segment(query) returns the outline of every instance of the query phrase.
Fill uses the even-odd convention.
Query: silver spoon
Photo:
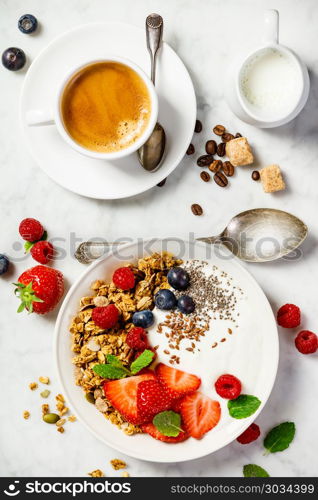
[[[141,164],[144,169],[150,172],[153,172],[159,168],[165,149],[166,138],[164,128],[158,123],[157,123],[151,135],[144,145],[138,150],[138,157]],[[151,59],[151,80],[155,86],[156,62],[157,53],[162,41],[163,25],[163,20],[161,16],[157,14],[150,14],[146,19],[146,32],[147,46]]]
[[[294,250],[303,242],[307,235],[308,231],[307,226],[299,219],[293,215],[280,210],[263,208],[264,209],[254,209],[243,212],[233,217],[225,229],[220,235],[202,238],[197,239],[210,244],[223,244],[235,255],[242,260],[250,262],[264,262],[276,260],[288,254]],[[90,242],[89,241],[80,244],[74,256],[82,263],[89,263],[105,254],[109,250],[115,246],[123,244],[123,242],[110,243],[104,242]]]

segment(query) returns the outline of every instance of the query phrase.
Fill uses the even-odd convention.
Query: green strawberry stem
[[[43,300],[36,296],[36,295],[32,287],[32,282],[31,282],[27,285],[26,285],[22,283],[15,283],[13,284],[17,287],[15,290],[15,294],[21,301],[21,303],[17,311],[19,313],[26,309],[29,313],[33,313],[33,303],[36,302],[43,302]]]

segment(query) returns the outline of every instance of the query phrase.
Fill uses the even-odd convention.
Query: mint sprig
[[[156,415],[153,420],[153,424],[161,434],[170,437],[177,437],[183,430],[181,427],[181,418],[179,414],[172,411],[165,411]]]
[[[293,440],[295,435],[295,430],[296,430],[294,422],[284,422],[270,430],[266,436],[264,440],[264,445],[268,453],[274,453],[278,452],[283,451],[288,448],[290,444]]]
[[[131,365],[129,369],[123,365],[119,358],[113,355],[109,354],[106,356],[107,364],[97,364],[93,367],[93,371],[98,375],[103,378],[113,380],[124,378],[128,376],[135,375],[144,368],[148,366],[152,361],[154,356],[153,352],[149,350],[145,350]]]
[[[250,416],[255,413],[261,404],[261,401],[257,397],[250,395],[246,395],[242,394],[237,398],[233,400],[228,400],[228,407],[231,417],[238,419],[246,418]]]
[[[270,477],[266,470],[259,466],[255,464],[248,464],[243,467],[243,476],[246,477]]]

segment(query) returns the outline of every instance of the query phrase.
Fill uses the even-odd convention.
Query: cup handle
[[[271,44],[275,45],[279,43],[279,12],[273,9],[269,9],[265,11],[264,20],[264,30],[263,39],[264,43],[271,45]]]
[[[54,120],[52,111],[47,110],[29,110],[26,114],[26,121],[29,127],[30,126],[43,126],[50,125],[54,124]]]

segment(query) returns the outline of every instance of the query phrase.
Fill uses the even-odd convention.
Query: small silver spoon
[[[220,235],[212,237],[198,238],[198,240],[211,244],[216,244],[220,243],[224,245],[235,255],[242,260],[250,262],[264,262],[276,260],[288,254],[294,250],[303,242],[307,235],[308,231],[307,226],[299,219],[293,215],[286,212],[274,209],[261,208],[246,211],[239,214],[232,218],[228,225]],[[82,263],[89,263],[105,254],[109,250],[115,246],[123,244],[123,242],[110,243],[104,242],[85,242],[80,244],[74,256]]]
[[[138,150],[138,158],[143,168],[149,172],[153,172],[159,168],[164,153],[166,140],[165,132],[162,126],[158,123],[157,123],[151,135],[144,145]],[[151,59],[151,80],[155,86],[156,62],[157,53],[162,41],[163,25],[163,20],[161,16],[157,14],[150,14],[146,19],[146,32],[147,46]]]

